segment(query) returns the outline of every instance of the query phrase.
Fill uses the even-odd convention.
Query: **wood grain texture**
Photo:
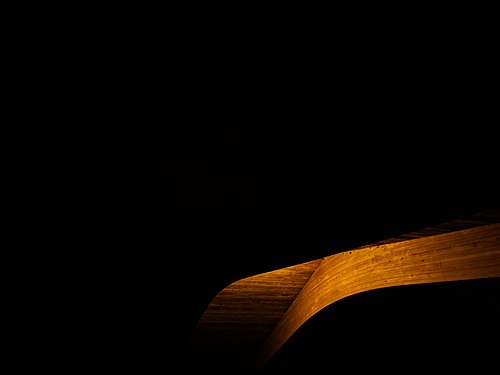
[[[263,366],[306,321],[323,308],[343,298],[366,291],[395,286],[500,277],[500,223],[495,222],[499,217],[495,213],[467,220],[449,223],[415,232],[294,266],[253,276],[235,282],[223,289],[212,301],[200,319],[193,340],[196,356],[212,363],[221,362],[238,370],[249,369],[256,371]]]
[[[322,260],[316,260],[306,263],[250,277],[234,282],[222,290],[210,303],[198,324],[197,331],[193,341],[194,348],[197,352],[197,357],[206,361],[217,359],[223,353],[230,361],[251,367],[256,352],[271,333],[318,266]]]
[[[337,254],[324,258],[321,263],[285,314],[263,346],[257,358],[257,366],[261,367],[288,339],[302,324],[323,308],[343,298],[362,292],[385,287],[496,277],[500,277],[500,223],[487,226],[410,240],[374,246]]]

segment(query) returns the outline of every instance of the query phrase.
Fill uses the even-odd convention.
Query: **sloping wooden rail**
[[[408,235],[336,254],[294,266],[249,277],[232,283],[215,296],[200,319],[193,341],[193,349],[197,359],[206,361],[208,365],[220,361],[226,367],[230,366],[239,373],[257,372],[309,318],[325,307],[343,298],[366,291],[395,286],[500,277],[500,223],[486,223],[475,225],[471,223],[455,223],[452,230],[447,232],[438,228],[431,228],[417,235]]]

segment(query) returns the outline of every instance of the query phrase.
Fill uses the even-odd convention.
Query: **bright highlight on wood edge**
[[[249,340],[254,351],[249,359],[258,371],[308,319],[325,307],[343,298],[366,291],[387,287],[485,278],[500,277],[500,224],[490,224],[478,227],[397,242],[359,248],[298,265],[245,278],[229,285],[214,298],[200,319],[196,332],[203,336],[202,344],[212,346],[211,350],[237,350],[239,343]],[[214,351],[214,355],[226,357],[226,353]],[[214,344],[218,341],[219,346],[210,344],[213,338]],[[248,345],[241,350],[249,351]]]

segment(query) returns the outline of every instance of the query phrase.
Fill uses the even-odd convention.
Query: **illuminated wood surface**
[[[455,222],[453,226],[446,225],[435,227],[333,255],[309,262],[257,275],[237,281],[224,289],[214,298],[200,319],[193,341],[197,356],[209,362],[224,361],[242,369],[260,369],[306,321],[323,308],[343,298],[366,291],[394,286],[500,277],[500,223]]]
[[[212,301],[200,320],[195,341],[196,348],[200,350],[197,354],[199,360],[204,360],[208,362],[218,361],[222,354],[228,361],[240,364],[244,367],[251,367],[256,351],[269,336],[322,260],[315,260],[309,262],[243,279],[231,284],[220,292]]]

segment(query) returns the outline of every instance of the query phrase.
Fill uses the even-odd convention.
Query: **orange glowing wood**
[[[260,369],[306,321],[323,308],[343,298],[366,291],[394,286],[500,277],[500,222],[444,233],[432,234],[416,238],[377,244],[347,251],[302,264],[246,278],[233,283],[219,293],[212,301],[199,321],[194,343],[208,358],[221,358],[245,368]]]

